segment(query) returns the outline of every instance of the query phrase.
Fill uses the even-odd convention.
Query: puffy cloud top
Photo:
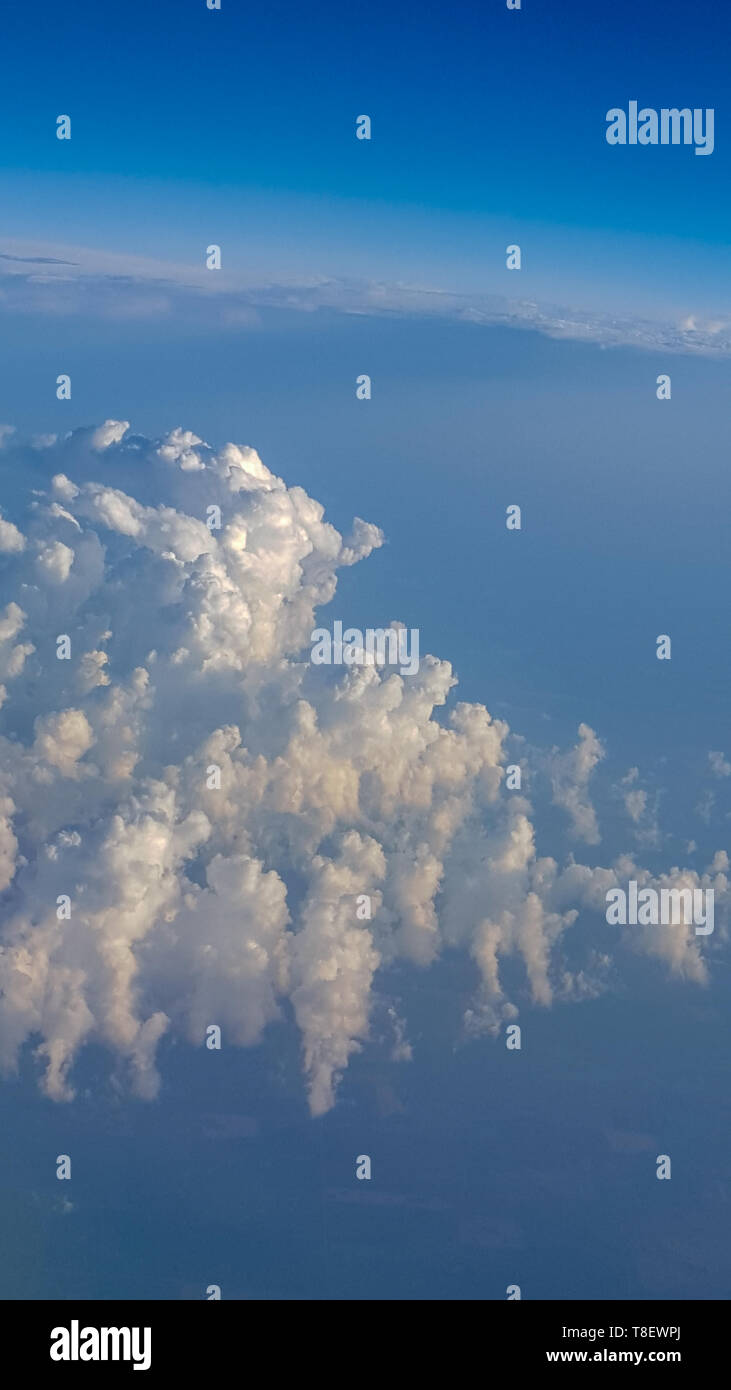
[[[29,445],[48,462],[49,491],[31,496],[24,522],[0,521],[0,885],[4,906],[0,968],[0,1065],[12,1069],[24,1044],[36,1040],[46,1093],[59,1100],[71,1096],[73,1059],[88,1038],[103,1042],[121,1060],[138,1095],[156,1094],[156,1045],[168,1029],[201,1046],[208,1024],[218,1024],[227,1043],[254,1045],[288,999],[301,1034],[306,1085],[313,1114],[328,1110],[349,1057],[366,1042],[380,974],[397,960],[428,968],[447,946],[470,953],[480,982],[464,1018],[467,1030],[495,1029],[518,1012],[504,988],[500,961],[511,954],[523,962],[527,996],[540,1005],[599,992],[608,971],[608,951],[568,967],[566,950],[580,911],[604,914],[605,893],[631,874],[649,884],[648,872],[626,860],[604,869],[538,856],[531,802],[504,782],[511,731],[482,705],[453,702],[450,664],[427,654],[413,677],[373,664],[329,670],[309,663],[309,644],[317,609],[334,599],[339,568],[359,563],[383,542],[379,528],[358,518],[346,539],[325,520],[322,505],[269,472],[253,449],[228,443],[220,452],[181,428],[154,442],[131,433],[126,422],[111,422]],[[552,796],[567,813],[573,835],[595,845],[600,837],[589,781],[605,751],[593,730],[581,724],[576,748],[549,756]],[[671,971],[703,983],[707,944],[682,927],[636,934],[634,946],[664,958]],[[727,902],[727,859],[721,851],[706,874],[671,868],[663,885],[715,887],[719,904]],[[410,1056],[403,1023],[396,1015],[397,1056]],[[4,448],[22,457],[24,446],[9,437]]]

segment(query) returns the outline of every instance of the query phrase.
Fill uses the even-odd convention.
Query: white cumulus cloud
[[[384,541],[378,526],[356,519],[347,538],[326,521],[321,504],[271,473],[253,449],[229,443],[218,452],[188,430],[147,441],[121,421],[59,439],[5,440],[21,475],[24,448],[45,459],[49,490],[29,497],[26,515],[0,530],[0,892],[0,1066],[12,1070],[23,1047],[35,1046],[46,1094],[60,1100],[73,1095],[73,1062],[87,1040],[105,1044],[143,1098],[158,1088],[158,1043],[168,1033],[203,1047],[208,1025],[219,1025],[225,1046],[258,1044],[273,1021],[291,1015],[301,1035],[304,1078],[313,1115],[330,1109],[351,1056],[367,1044],[380,982],[396,961],[427,970],[448,949],[463,951],[473,961],[477,989],[465,1006],[466,1031],[495,1030],[528,999],[541,1006],[601,992],[621,936],[606,927],[606,950],[582,950],[581,917],[602,923],[607,889],[650,874],[628,857],[605,869],[540,855],[531,801],[504,784],[511,730],[482,705],[458,702],[450,664],[427,653],[413,676],[374,664],[326,670],[309,662],[310,634],[336,593],[338,569],[358,564]],[[553,801],[567,813],[569,832],[592,845],[600,839],[588,783],[605,752],[595,731],[582,723],[576,748],[549,754]],[[658,957],[675,974],[703,984],[713,943],[681,927],[636,934],[624,943]],[[654,883],[715,887],[719,925],[728,902],[727,859],[721,850],[704,876],[675,867]],[[389,1005],[397,1024],[394,1056],[411,1057],[406,1021]],[[505,986],[507,958],[522,964],[523,989]],[[646,806],[636,794],[627,809],[639,821]],[[355,910],[364,894],[371,912]]]

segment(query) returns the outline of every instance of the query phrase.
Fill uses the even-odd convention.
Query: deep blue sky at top
[[[251,5],[225,0],[221,12],[209,12],[203,0],[131,0],[105,5],[83,0],[62,6],[43,0],[31,7],[9,6],[4,19],[2,175],[5,235],[34,236],[199,263],[201,239],[225,241],[240,265],[253,264],[270,274],[309,270],[408,276],[416,267],[464,288],[496,288],[479,266],[497,260],[507,237],[521,237],[536,282],[521,281],[521,293],[593,283],[598,302],[612,281],[671,303],[678,274],[687,286],[681,307],[723,311],[728,297],[729,150],[726,98],[731,47],[731,11],[714,0],[619,0],[606,8],[575,0],[527,0],[519,13],[498,0],[442,6],[374,2],[358,10],[340,3]],[[605,140],[606,110],[632,99],[641,104],[716,108],[716,149],[708,158],[688,147],[610,149]],[[373,118],[372,142],[355,141],[354,120],[362,112]],[[53,138],[57,113],[72,115],[72,142]]]

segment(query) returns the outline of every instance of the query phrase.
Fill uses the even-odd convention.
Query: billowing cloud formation
[[[529,799],[504,783],[511,731],[480,705],[448,701],[455,681],[449,664],[427,654],[413,677],[382,666],[319,668],[309,662],[310,635],[336,591],[337,571],[360,561],[383,542],[379,528],[357,519],[347,540],[325,521],[320,504],[271,474],[253,450],[228,443],[218,454],[193,434],[177,429],[156,443],[132,434],[125,423],[109,421],[100,428],[33,442],[33,458],[45,462],[49,486],[31,497],[26,519],[2,523],[0,806],[0,887],[4,911],[0,960],[0,1065],[10,1070],[28,1041],[43,1061],[45,1092],[58,1100],[72,1095],[72,1062],[87,1039],[103,1043],[121,1060],[138,1095],[155,1095],[157,1042],[170,1030],[201,1046],[211,1023],[220,1026],[225,1044],[256,1044],[287,999],[301,1034],[306,1085],[313,1114],[329,1109],[348,1058],[366,1042],[378,976],[398,960],[427,968],[449,947],[470,955],[480,984],[464,1018],[467,1030],[495,1029],[519,1012],[504,983],[506,958],[521,962],[528,995],[538,1005],[599,993],[620,933],[605,926],[607,949],[581,951],[580,913],[602,923],[606,891],[627,881],[715,888],[717,926],[728,901],[727,858],[719,853],[705,875],[674,867],[658,881],[628,858],[607,869],[539,856]],[[601,838],[588,783],[604,751],[594,731],[581,724],[576,749],[550,755],[553,800],[568,814],[571,833],[593,844]],[[631,930],[632,947],[663,958],[673,972],[703,984],[712,942],[684,926]],[[397,1056],[410,1056],[403,1020],[398,1023]],[[22,465],[23,445],[5,445]]]
[[[595,811],[588,797],[588,786],[591,775],[596,765],[605,755],[605,750],[593,730],[583,722],[579,727],[579,741],[576,747],[564,756],[555,756],[553,766],[553,801],[568,813],[574,837],[591,844],[599,843],[600,837]]]
[[[720,751],[711,751],[708,755],[709,762],[713,775],[719,778],[731,776],[731,764]]]

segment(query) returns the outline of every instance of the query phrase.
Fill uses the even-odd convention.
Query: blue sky
[[[357,21],[327,3],[312,14],[284,4],[254,11],[231,2],[219,12],[164,1],[152,12],[140,3],[103,11],[91,3],[26,12],[19,6],[9,17],[1,108],[8,132],[3,153],[7,234],[196,264],[211,239],[224,246],[224,268],[268,275],[353,274],[507,293],[503,247],[514,239],[525,247],[520,292],[592,308],[647,308],[659,313],[727,313],[729,170],[723,97],[729,19],[722,8],[703,0],[689,16],[686,4],[620,3],[600,17],[579,2],[509,11],[499,3],[406,11],[376,3]],[[715,107],[716,147],[711,157],[697,158],[688,147],[610,149],[604,139],[606,110],[634,99],[649,106]],[[354,140],[354,119],[364,111],[374,120],[371,142]],[[71,142],[53,139],[58,113],[73,115]]]
[[[179,426],[220,450],[229,439],[256,449],[267,469],[324,505],[326,518],[345,536],[355,515],[382,527],[386,544],[338,575],[337,594],[321,611],[364,628],[397,619],[420,629],[422,650],[451,662],[460,684],[433,718],[443,728],[458,701],[482,704],[514,732],[507,756],[525,763],[537,855],[553,857],[567,883],[578,863],[596,883],[627,856],[647,875],[701,874],[729,845],[731,775],[709,753],[731,760],[728,518],[729,296],[728,14],[711,2],[538,5],[315,7],[182,3],[50,6],[6,14],[0,165],[0,425],[0,509],[29,541],[0,557],[0,604],[21,603],[36,647],[0,713],[2,794],[17,800],[18,872],[0,898],[6,951],[27,949],[44,979],[43,875],[66,849],[57,835],[81,832],[91,897],[115,812],[131,828],[156,796],[174,737],[194,756],[197,725],[223,705],[253,751],[273,760],[299,670],[289,649],[272,656],[266,698],[222,677],[195,703],[198,673],[150,680],[175,701],[145,724],[143,704],[105,715],[106,688],[72,696],[42,654],[66,614],[63,583],[34,600],[75,540],[44,497],[59,470],[82,488],[78,529],[98,530],[112,570],[82,614],[80,632],[111,628],[109,695],[131,700],[122,644],[169,659],[179,618],[160,556],[94,520],[94,483],[197,517],[196,472],[161,474],[157,445]],[[702,957],[614,941],[590,894],[545,903],[553,1005],[530,999],[527,947],[501,956],[501,981],[525,1031],[522,1052],[507,1052],[502,1031],[471,1036],[464,1020],[481,988],[473,924],[504,889],[485,875],[513,813],[501,803],[482,840],[471,811],[436,900],[442,948],[428,969],[403,950],[375,977],[369,1039],[349,1059],[332,1108],[312,1116],[303,1075],[301,994],[283,989],[280,1015],[253,1046],[195,1047],[181,1024],[197,981],[163,911],[139,946],[138,1016],[166,1009],[173,1020],[157,1048],[158,1095],[130,1094],[123,1026],[110,1043],[108,979],[90,967],[107,920],[50,948],[53,969],[28,1023],[23,999],[0,1032],[3,1062],[19,1030],[18,1068],[1,1081],[8,1140],[0,1156],[1,1296],[201,1299],[212,1282],[229,1298],[501,1298],[516,1281],[527,1298],[727,1298],[730,1290],[728,1160],[728,910],[720,888],[716,931]],[[74,702],[85,708],[96,742],[80,763],[98,760],[109,727],[134,726],[143,754],[132,797],[29,750],[34,724]],[[608,147],[605,111],[629,103],[715,108],[715,149]],[[297,852],[298,817],[240,806],[240,836],[285,883],[297,935],[310,857],[332,855],[338,825]],[[93,1014],[97,1033],[72,1053],[73,1100],[42,1093],[43,1039],[66,1045],[65,988],[71,1024]],[[357,820],[397,859],[413,817],[406,790],[390,818]],[[82,432],[107,420],[130,421],[132,442],[92,447]],[[605,754],[586,781],[575,751],[580,724],[595,731]],[[379,763],[361,729],[353,728],[368,799]],[[596,814],[600,838],[571,833],[575,793],[580,815]],[[354,1180],[355,1155],[373,1155],[372,1183]],[[656,634],[672,633],[673,662],[655,660]],[[674,1180],[656,1182],[655,1156],[672,1154]],[[208,243],[222,245],[222,272],[203,269]],[[73,1154],[72,1182],[55,1180],[59,1152]],[[505,270],[505,246],[522,244],[523,270]],[[215,985],[224,1012],[238,957]],[[518,874],[511,911],[526,912],[527,879]],[[504,528],[509,503],[523,507],[522,532]],[[372,141],[354,139],[358,114],[372,115]],[[72,116],[72,141],[55,140],[57,114]],[[204,881],[203,848],[186,885],[195,895]],[[553,912],[578,911],[555,944]],[[372,375],[372,400],[355,399],[359,373]],[[672,375],[672,401],[657,401],[658,374]],[[72,400],[55,398],[60,372],[72,376]],[[412,1060],[392,1055],[403,1022]],[[312,694],[323,729],[331,712],[323,692]],[[256,556],[279,563],[267,533]],[[123,913],[123,883],[107,904]],[[634,817],[628,787],[645,797]]]

